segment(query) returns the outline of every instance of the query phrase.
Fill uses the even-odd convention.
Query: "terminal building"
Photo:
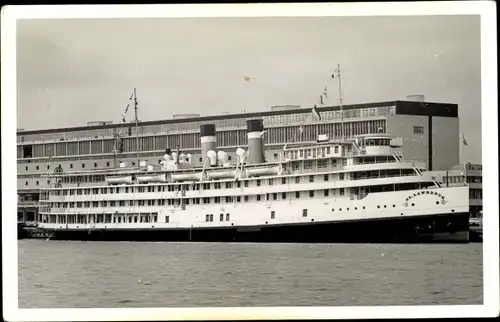
[[[160,162],[167,148],[192,155],[191,163],[201,163],[200,126],[206,124],[215,124],[217,148],[228,152],[228,161],[236,161],[235,148],[247,145],[246,120],[254,118],[263,119],[264,127],[265,157],[266,161],[278,161],[278,151],[294,137],[295,142],[315,142],[320,136],[338,140],[341,136],[341,124],[344,128],[343,134],[345,138],[365,134],[388,133],[402,141],[402,153],[404,158],[421,162],[430,171],[448,170],[458,163],[460,143],[458,109],[456,104],[415,101],[390,101],[352,105],[317,107],[322,119],[312,117],[311,108],[296,106],[273,107],[269,111],[212,116],[185,114],[168,120],[140,122],[137,130],[134,122],[117,124],[101,121],[80,127],[38,130],[17,130],[17,179],[19,200],[18,219],[26,221],[37,220],[37,202],[40,188],[51,183],[40,176],[52,172],[57,168],[62,168],[64,172],[111,168],[122,162],[132,167],[138,164],[137,156],[151,164]],[[116,154],[117,136],[120,141],[120,151]]]

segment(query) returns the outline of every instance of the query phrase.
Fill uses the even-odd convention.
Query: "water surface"
[[[372,305],[420,305],[483,304],[482,244],[450,245],[334,244],[250,244],[228,243],[144,243],[122,242],[77,242],[30,240],[19,240],[19,308],[84,308],[228,306],[319,306]]]

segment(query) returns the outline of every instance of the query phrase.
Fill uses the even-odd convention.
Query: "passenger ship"
[[[52,239],[79,240],[152,241],[265,242],[469,242],[469,208],[468,185],[445,187],[424,172],[423,168],[415,162],[406,160],[398,153],[392,137],[386,134],[368,135],[338,140],[321,135],[316,143],[307,145],[293,144],[284,147],[277,162],[265,162],[262,136],[266,133],[261,119],[247,120],[248,148],[237,148],[237,162],[229,164],[226,152],[216,150],[215,124],[201,125],[201,142],[204,161],[200,167],[191,164],[191,155],[167,149],[161,165],[151,165],[141,160],[138,167],[129,167],[122,162],[112,170],[65,172],[56,168],[50,179],[51,185],[42,189],[39,230],[52,233]]]

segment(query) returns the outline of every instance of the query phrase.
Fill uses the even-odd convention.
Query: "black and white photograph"
[[[181,5],[13,6],[2,7],[2,227],[4,318],[10,321],[132,320],[458,317],[497,316],[499,312],[498,211],[498,166],[496,4],[488,1],[466,2],[364,3]]]

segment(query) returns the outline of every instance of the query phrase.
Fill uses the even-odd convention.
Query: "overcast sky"
[[[18,20],[18,96],[17,127],[27,129],[79,126],[93,120],[111,120],[117,123],[132,91],[136,86],[140,105],[139,118],[145,121],[171,118],[174,113],[198,113],[204,115],[246,111],[263,111],[274,105],[296,104],[308,107],[316,103],[323,88],[329,86],[329,98],[325,103],[338,104],[337,82],[328,79],[337,63],[343,70],[344,104],[350,104],[403,99],[409,94],[425,94],[427,101],[455,103],[459,105],[460,127],[469,142],[468,161],[481,162],[480,31],[480,16],[408,16],[401,17],[240,18],[91,19],[45,20]],[[246,82],[245,76],[253,78]]]

